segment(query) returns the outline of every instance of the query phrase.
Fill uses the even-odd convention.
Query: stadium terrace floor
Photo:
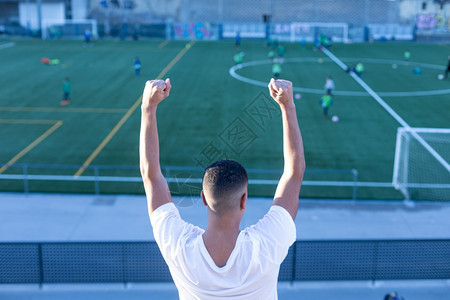
[[[113,195],[22,194],[2,193],[0,199],[0,242],[102,241],[152,241],[153,237],[146,209],[145,196]],[[450,239],[450,204],[425,202],[409,203],[394,201],[372,201],[306,200],[302,199],[296,221],[297,231],[297,240],[353,240],[388,239]],[[386,293],[396,291],[407,300],[420,299],[447,299],[450,294],[450,280],[434,280],[404,281],[338,281],[279,283],[279,299],[382,299]],[[178,297],[174,284],[142,284],[130,283],[125,285],[120,284],[46,284],[42,286],[34,285],[0,285],[0,299],[115,299],[172,299]],[[200,199],[174,198],[184,219],[201,227],[206,225],[206,213]],[[264,215],[271,203],[271,199],[251,198],[241,226],[251,225]]]
[[[20,242],[31,241],[35,242],[74,241],[154,241],[147,211],[145,196],[121,195],[32,194],[0,193],[0,242]],[[442,202],[423,202],[407,203],[400,201],[301,200],[296,220],[297,232],[297,240],[359,240],[382,239],[450,239],[450,204]],[[174,202],[177,204],[183,219],[205,229],[207,222],[206,210],[199,198],[186,198],[174,197]],[[258,221],[268,210],[271,204],[271,199],[263,198],[250,198],[240,227],[246,227]]]
[[[379,281],[375,282],[361,281],[346,281],[332,282],[328,281],[316,282],[295,282],[291,284],[287,282],[279,282],[278,287],[278,296],[280,300],[294,299],[347,300],[382,300],[387,293],[396,292],[406,300],[447,300],[450,293],[450,280],[444,280],[410,281]],[[40,287],[36,285],[0,285],[0,300],[79,300],[96,300],[100,299],[117,300],[129,300],[148,299],[157,300],[178,299],[178,294],[174,284],[168,283],[134,284],[119,284],[66,284],[44,285]]]

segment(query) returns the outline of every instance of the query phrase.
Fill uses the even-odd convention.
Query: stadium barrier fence
[[[57,165],[35,164],[16,164],[8,165],[4,164],[0,166],[8,171],[0,174],[0,182],[17,181],[23,181],[23,187],[22,191],[25,193],[30,193],[30,184],[32,181],[47,182],[86,182],[94,185],[93,190],[94,194],[98,195],[102,193],[100,186],[101,182],[139,184],[143,183],[140,175],[138,166],[89,166],[84,169],[84,175],[80,176],[74,176],[75,171],[79,169],[80,165]],[[336,170],[330,169],[307,169],[305,173],[305,179],[302,186],[319,187],[339,187],[351,189],[348,193],[350,199],[356,200],[358,196],[358,188],[362,187],[383,188],[393,188],[392,182],[362,182],[358,181],[358,171],[355,169]],[[171,192],[175,195],[187,195],[198,196],[200,192],[203,172],[204,168],[196,167],[166,166],[162,166],[162,171],[171,188]],[[248,169],[249,181],[249,188],[265,186],[272,188],[276,187],[283,170],[255,169]],[[70,189],[62,192],[72,192]],[[320,180],[325,177],[328,180]]]
[[[89,283],[168,282],[172,281],[168,268],[161,255],[156,242],[22,242],[18,243],[0,243],[0,284],[25,283],[41,284],[52,283]],[[278,280],[283,281],[374,280],[427,279],[450,279],[450,240],[444,238],[438,240],[346,240],[296,241],[291,247],[280,269]]]
[[[408,40],[412,39],[420,41],[442,42],[450,40],[449,14],[450,4],[446,0],[424,1],[411,0],[393,1],[367,0],[363,1],[341,0],[306,0],[302,1],[288,0],[279,1],[271,0],[254,1],[220,0],[167,1],[162,5],[137,5],[133,1],[115,2],[90,0],[74,2],[66,5],[49,0],[44,0],[36,3],[26,3],[19,1],[0,1],[0,34],[39,37],[41,31],[44,37],[51,37],[46,32],[45,18],[50,16],[60,23],[80,19],[92,19],[98,23],[98,32],[100,37],[119,37],[123,39],[145,37],[170,38],[167,28],[176,23],[178,27],[183,29],[181,37],[192,37],[189,32],[196,31],[193,38],[204,37],[210,39],[212,32],[216,37],[221,35],[221,27],[228,27],[225,24],[258,24],[262,29],[247,31],[244,27],[241,34],[267,38],[265,25],[300,22],[305,23],[325,22],[336,23],[345,22],[349,27],[349,36],[353,42],[373,39],[388,40]],[[52,29],[56,38],[72,38],[76,36],[72,26],[57,26]],[[199,23],[202,29],[197,32]],[[367,33],[373,28],[372,34]],[[224,33],[229,31],[224,28]]]

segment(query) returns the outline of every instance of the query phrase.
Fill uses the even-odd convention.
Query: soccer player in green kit
[[[364,64],[363,66],[362,62],[358,62],[355,67],[353,71],[360,77],[361,77],[364,70]]]
[[[68,105],[70,102],[71,85],[70,81],[68,77],[65,77],[63,83],[62,87],[63,93],[62,102],[61,100],[61,105]]]
[[[328,112],[329,108],[333,103],[333,99],[329,91],[327,91],[327,93],[323,96],[322,97],[319,103],[320,105],[323,109],[323,116],[324,118],[328,118]]]
[[[447,79],[448,77],[448,75],[450,71],[450,54],[448,57],[448,63],[447,68],[444,75],[443,79]]]
[[[281,73],[281,64],[279,62],[275,62],[272,67],[273,78],[275,79],[279,78],[279,77]]]
[[[284,45],[279,45],[277,49],[277,53],[280,63],[283,63],[284,61],[284,59],[286,48]]]
[[[364,66],[362,62],[358,62],[356,65],[349,67],[346,70],[348,73],[352,71],[353,72],[360,77],[361,77],[364,70]]]
[[[409,61],[411,56],[411,52],[408,50],[407,49],[404,53],[404,62],[407,67],[409,65]]]
[[[234,62],[235,60],[235,65],[240,65],[242,63],[244,54],[243,52],[240,52],[236,54],[233,56]]]

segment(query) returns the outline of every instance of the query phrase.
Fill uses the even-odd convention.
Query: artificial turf
[[[69,169],[33,169],[32,173],[73,175],[86,161],[140,97],[146,80],[156,78],[185,47],[187,41],[97,41],[93,47],[84,47],[81,41],[14,40],[15,47],[0,49],[0,120],[6,120],[0,126],[0,164],[6,163],[50,128],[54,122],[63,121],[62,125],[19,159],[16,164],[72,165]],[[196,41],[170,68],[166,68],[163,78],[170,77],[173,88],[170,95],[158,108],[158,119],[162,166],[202,167],[213,160],[225,157],[239,160],[246,168],[278,170],[283,167],[281,118],[275,104],[268,97],[267,88],[239,81],[229,75],[236,49],[231,41],[207,42]],[[323,118],[319,102],[320,94],[300,92],[301,98],[295,101],[304,142],[307,170],[305,181],[332,180],[353,181],[352,173],[343,170],[357,169],[359,182],[390,182],[392,178],[396,132],[400,125],[369,95],[336,95],[329,114],[340,116],[338,124]],[[347,65],[362,59],[366,69],[361,78],[376,92],[406,92],[450,89],[450,81],[438,81],[437,76],[444,68],[449,50],[448,45],[407,43],[375,43],[371,44],[332,45],[331,51]],[[332,75],[338,91],[365,92],[356,82],[320,51],[314,51],[311,45],[286,44],[287,49],[281,77],[292,81],[294,86],[322,90],[327,76]],[[138,169],[126,170],[115,166],[138,166],[140,110],[137,106],[89,165],[114,167],[100,170],[103,175],[122,176],[139,176]],[[381,96],[411,127],[449,128],[450,94],[419,96]],[[268,63],[237,69],[239,75],[266,83],[272,76],[265,43],[261,41],[243,41],[241,51],[245,51],[244,62],[264,60]],[[93,192],[92,182],[59,182],[37,181],[29,184],[32,191],[57,192]],[[305,185],[300,196],[311,198],[350,198],[353,188],[314,187]],[[401,194],[392,188],[359,188],[358,199],[401,199]],[[101,183],[101,191],[105,193],[143,193],[140,183]],[[69,77],[72,85],[71,102],[69,106],[60,106],[63,77]],[[1,180],[0,189],[6,191],[22,191],[24,185],[18,181]],[[270,196],[275,186],[253,186],[250,191],[253,195]],[[142,63],[141,77],[134,76],[133,60],[137,55]],[[177,171],[174,177],[199,177],[200,171]],[[60,59],[59,65],[49,66],[41,63],[41,57]],[[276,179],[278,175],[262,173],[249,176],[258,179]],[[403,53],[408,48],[412,54],[410,65],[403,65]],[[3,174],[22,173],[21,167],[9,167]],[[434,66],[421,65],[422,74],[412,74],[417,62]],[[94,169],[87,169],[82,175],[94,175]],[[195,186],[185,185],[185,189],[195,190]]]

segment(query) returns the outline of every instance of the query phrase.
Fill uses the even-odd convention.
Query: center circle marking
[[[240,81],[258,86],[267,87],[267,82],[265,82],[253,79],[237,74],[236,71],[247,67],[269,64],[273,63],[267,60],[259,60],[246,62],[233,66],[229,70],[229,75]],[[423,96],[450,94],[450,89],[445,89],[443,90],[420,91],[398,92],[377,92],[378,96],[393,97],[400,97]],[[383,64],[397,64],[399,65],[405,62],[401,60],[372,59],[368,58],[343,58],[342,61],[347,62],[357,62],[359,61],[368,63]],[[362,92],[354,91],[336,90],[332,94],[346,96],[370,96],[367,92],[361,91]],[[293,86],[293,92],[300,92],[312,94],[323,94],[325,89],[317,89],[298,87]],[[445,67],[438,65],[416,62],[411,62],[409,63],[421,67],[431,69],[444,71]],[[284,63],[291,62],[295,63],[300,62],[317,62],[318,58],[309,57],[307,58],[289,58],[284,60]],[[332,62],[330,59],[326,58],[322,62]]]

